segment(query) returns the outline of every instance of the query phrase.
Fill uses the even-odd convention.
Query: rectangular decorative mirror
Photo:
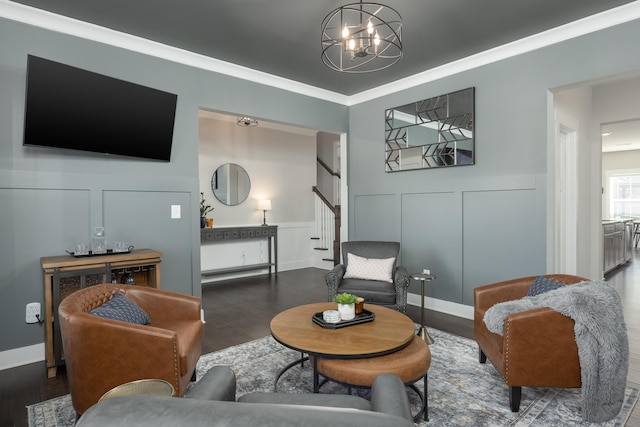
[[[391,172],[431,168],[470,165],[475,163],[474,148],[474,105],[475,87],[465,89],[386,110],[385,115],[385,172]]]

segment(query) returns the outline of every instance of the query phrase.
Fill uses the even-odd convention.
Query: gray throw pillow
[[[534,296],[557,289],[561,287],[566,286],[562,283],[546,278],[542,276],[538,276],[533,283],[528,291],[527,296]]]
[[[151,321],[147,313],[136,304],[117,291],[113,296],[111,300],[92,310],[88,313],[96,316],[131,323],[144,325],[150,323]]]

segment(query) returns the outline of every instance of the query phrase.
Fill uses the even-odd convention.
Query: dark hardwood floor
[[[627,385],[640,390],[640,248],[634,250],[634,260],[613,271],[605,277],[606,281],[612,285],[617,290],[621,297],[629,341],[629,368],[627,378]],[[640,426],[640,404],[637,403],[626,424],[627,427],[636,426]]]
[[[326,301],[328,296],[324,280],[325,270],[312,268],[283,272],[270,278],[266,275],[256,277],[230,280],[203,286],[203,307],[205,311],[205,338],[203,344],[203,354],[270,335],[269,325],[272,318],[281,311],[306,303]],[[473,338],[473,326],[471,321],[435,312],[426,312],[426,323],[433,327],[470,338]],[[415,321],[419,321],[419,307],[409,306],[408,315]]]
[[[325,270],[309,268],[279,273],[277,277],[265,275],[256,277],[230,280],[203,286],[203,305],[206,320],[203,347],[203,354],[269,335],[269,324],[272,317],[283,310],[302,304],[327,300],[327,293],[324,278]],[[59,369],[57,377],[47,380],[44,361],[11,369],[0,371],[0,427],[19,427],[28,426],[25,406],[69,393],[64,368]],[[637,261],[611,273],[607,278],[621,294],[625,310],[625,318],[629,332],[631,356],[629,372],[629,384],[640,389],[640,278],[640,257]],[[425,317],[428,326],[473,339],[473,321],[427,310]],[[626,426],[640,426],[640,410],[637,406]],[[419,307],[410,306],[407,313],[415,322],[419,321]]]

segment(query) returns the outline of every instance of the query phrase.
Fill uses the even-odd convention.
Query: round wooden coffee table
[[[413,340],[415,333],[414,323],[408,316],[388,308],[365,304],[364,308],[375,314],[375,319],[371,322],[334,329],[323,328],[312,321],[312,317],[315,313],[337,308],[335,303],[328,302],[303,305],[283,311],[273,318],[270,325],[272,336],[280,343],[290,348],[312,356],[313,364],[313,391],[317,394],[319,387],[319,377],[317,367],[318,358],[349,359],[358,359],[381,356],[395,352],[409,345]],[[292,363],[283,370],[276,380],[276,385],[280,375],[290,368],[306,359],[302,359]]]

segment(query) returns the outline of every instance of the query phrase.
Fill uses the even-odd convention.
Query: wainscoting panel
[[[422,272],[425,268],[430,270],[438,278],[425,286],[425,296],[458,303],[462,303],[462,257],[461,208],[460,193],[450,192],[436,193],[402,194],[402,238],[401,243],[402,263],[407,267],[410,273]],[[410,292],[420,295],[420,286],[418,281],[412,281]]]
[[[40,258],[44,256],[64,255],[66,250],[73,250],[77,243],[90,243],[90,192],[85,190],[68,190],[54,189],[0,188],[0,241],[4,247],[0,261],[0,324],[11,333],[3,334],[0,343],[0,351],[32,345],[43,341],[43,329],[39,324],[25,324],[25,304],[32,302],[44,303],[43,280]]]
[[[372,195],[359,195],[354,197],[353,210],[354,225],[353,228],[353,238],[348,240],[367,240],[398,241],[400,232],[400,227],[396,195],[390,194],[376,194]]]
[[[279,224],[278,231],[278,239],[279,271],[295,270],[295,269],[311,267],[313,263],[313,248],[316,244],[311,239],[314,224],[310,222],[308,223],[285,223]]]
[[[197,216],[190,208],[193,204],[189,192],[169,191],[120,191],[108,190],[103,192],[103,205],[104,225],[108,248],[117,240],[125,240],[139,249],[146,248],[157,250],[163,253],[161,268],[161,288],[169,290],[193,295],[192,250],[191,239],[185,238],[192,235],[192,215]],[[181,205],[181,219],[171,219],[171,205]]]
[[[529,275],[544,274],[546,270],[545,245],[545,227],[540,218],[544,218],[544,212],[539,211],[545,207],[539,202],[540,197],[536,189],[515,189],[513,190],[465,192],[463,198],[464,269],[464,304],[473,305],[473,288],[485,284]]]
[[[200,249],[201,271],[213,270],[248,265],[268,263],[268,252],[267,239],[266,239],[243,240],[201,243]],[[244,277],[261,274],[265,274],[269,271],[266,268],[261,270],[255,270],[246,272],[229,274],[207,276],[201,279],[203,283],[208,282],[224,280],[237,277]]]

